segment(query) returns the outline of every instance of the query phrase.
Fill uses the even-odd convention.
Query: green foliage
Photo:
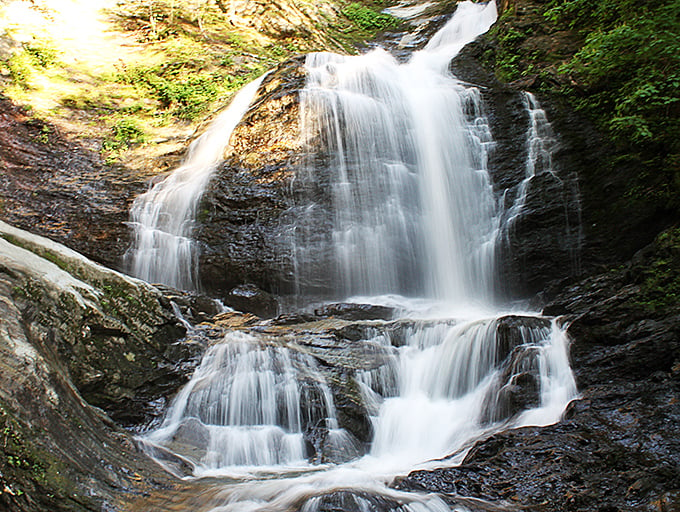
[[[192,66],[183,61],[178,61],[150,67],[139,67],[128,70],[117,77],[118,82],[134,85],[143,89],[159,102],[162,109],[178,119],[193,120],[202,115],[215,100],[239,88],[262,72],[261,67],[254,67],[238,75],[230,75],[220,70],[209,72],[199,70],[192,72]]]
[[[129,118],[121,118],[112,126],[112,136],[104,140],[102,144],[102,149],[107,155],[107,163],[111,164],[119,157],[121,152],[127,150],[132,146],[144,143],[146,138],[144,131],[138,127],[135,121]]]
[[[8,58],[2,61],[1,65],[8,71],[13,83],[24,89],[29,88],[29,81],[36,68],[45,69],[54,66],[57,62],[57,51],[46,45],[34,45],[24,44],[21,50],[14,53]]]
[[[12,82],[22,88],[28,88],[29,84],[29,79],[32,72],[31,61],[24,52],[12,54],[7,60],[3,62],[4,66],[9,72]]]
[[[531,84],[547,93],[561,95],[583,114],[591,119],[605,137],[613,142],[613,150],[609,162],[602,162],[609,172],[626,172],[631,178],[618,209],[639,208],[661,212],[680,211],[680,0],[658,0],[654,2],[640,2],[636,0],[550,0],[522,5],[521,9],[507,9],[490,33],[496,40],[496,47],[484,54],[484,60],[495,68],[496,76],[505,82],[528,77]]]
[[[376,32],[393,28],[399,25],[398,20],[392,16],[384,13],[379,12],[367,6],[357,3],[352,3],[342,9],[341,13],[360,28],[367,31]]]
[[[57,62],[57,52],[55,49],[48,46],[40,45],[33,45],[25,44],[23,47],[25,52],[30,58],[33,64],[40,67],[45,68],[55,65]]]
[[[598,23],[597,30],[587,36],[584,45],[560,71],[569,75],[589,94],[578,102],[579,107],[590,112],[609,131],[616,142],[623,145],[653,143],[663,152],[679,151],[680,126],[678,122],[680,95],[680,1],[674,0],[663,5],[660,1],[655,10],[638,9],[640,14],[630,14],[610,29],[603,23]]]

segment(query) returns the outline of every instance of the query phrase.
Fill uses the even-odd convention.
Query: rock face
[[[638,254],[629,267],[589,278],[567,289],[545,308],[548,314],[564,314],[573,340],[571,357],[581,397],[571,405],[564,420],[555,425],[543,428],[525,428],[499,434],[479,443],[469,452],[462,465],[456,468],[414,472],[397,484],[398,488],[425,490],[511,503],[524,510],[578,511],[603,510],[676,510],[680,505],[680,446],[678,435],[680,431],[680,341],[680,318],[677,301],[667,302],[667,292],[677,289],[677,276],[680,269],[678,234],[676,230],[661,235],[654,244]]]
[[[196,238],[203,245],[199,263],[200,279],[203,287],[210,294],[221,295],[241,284],[252,283],[270,292],[292,291],[293,270],[287,233],[290,226],[282,217],[293,204],[290,189],[294,174],[293,170],[300,157],[301,145],[298,134],[298,96],[305,79],[301,58],[287,62],[265,79],[258,98],[232,136],[233,156],[220,166],[203,197],[199,210]]]
[[[64,138],[56,127],[34,120],[4,97],[0,96],[0,198],[2,202],[1,218],[14,225],[54,239],[112,268],[120,268],[123,256],[130,243],[129,229],[123,224],[129,219],[129,205],[133,198],[145,188],[144,179],[123,168],[104,167],[98,154]]]
[[[13,511],[60,510],[112,510],[122,494],[160,485],[172,485],[156,465],[138,453],[129,434],[114,425],[103,409],[121,425],[146,424],[160,413],[159,406],[183,381],[197,347],[181,342],[186,330],[171,311],[169,301],[154,288],[93,263],[73,250],[0,222],[0,307],[3,327],[0,331],[0,420],[3,426],[3,456],[0,460],[0,508]]]
[[[23,326],[30,331],[32,342],[48,353],[63,366],[64,375],[89,403],[105,410],[121,425],[133,425],[148,421],[154,415],[153,402],[173,392],[184,379],[180,363],[191,359],[195,352],[188,345],[179,343],[187,331],[173,313],[169,302],[160,292],[140,281],[134,280],[95,264],[61,245],[0,223],[0,240],[2,247],[2,271],[7,281],[8,299],[19,314]]]

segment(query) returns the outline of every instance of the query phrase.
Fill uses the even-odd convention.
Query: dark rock
[[[315,315],[322,318],[333,317],[351,321],[370,320],[389,320],[393,318],[396,309],[391,307],[369,304],[338,303],[324,305],[314,310]]]
[[[301,144],[298,135],[298,93],[305,83],[302,57],[283,64],[266,78],[254,103],[232,135],[232,156],[218,168],[205,193],[200,204],[195,235],[202,247],[199,264],[201,284],[208,294],[219,296],[241,284],[250,283],[270,292],[291,293],[295,287],[288,231],[293,225],[283,217],[293,204],[290,192],[295,167],[301,157]]]
[[[199,293],[180,290],[175,289],[169,286],[160,284],[153,285],[162,293],[164,298],[178,307],[182,316],[188,321],[193,324],[207,321],[213,318],[218,314],[222,312],[221,306],[213,299]]]
[[[370,494],[366,492],[360,492],[348,490],[340,490],[333,492],[312,497],[305,500],[308,504],[313,504],[313,510],[320,512],[361,512],[367,510],[378,512],[397,512],[403,509],[398,501],[384,496]],[[300,507],[304,504],[300,502]]]
[[[485,399],[485,408],[482,418],[482,422],[491,424],[497,422],[507,420],[526,410],[536,407],[540,404],[540,368],[538,348],[534,346],[517,346],[501,366],[499,373],[495,380],[495,384],[490,390]]]
[[[270,318],[275,316],[278,310],[278,304],[275,298],[270,294],[258,288],[252,284],[246,284],[233,288],[224,298],[224,304],[241,312],[252,313],[262,318]]]

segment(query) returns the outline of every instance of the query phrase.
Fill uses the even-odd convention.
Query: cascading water
[[[451,20],[409,63],[400,64],[381,49],[356,58],[317,53],[307,57],[308,85],[302,93],[302,127],[310,147],[322,147],[322,156],[310,154],[310,163],[296,183],[302,188],[330,190],[331,210],[325,214],[319,204],[302,204],[295,245],[300,280],[310,284],[327,278],[311,264],[331,241],[338,293],[384,295],[370,300],[400,305],[400,319],[345,325],[333,320],[319,332],[307,325],[294,337],[265,324],[248,332],[228,333],[223,342],[210,348],[192,379],[174,401],[162,426],[142,439],[147,450],[173,468],[190,466],[192,476],[228,477],[185,508],[214,511],[350,511],[437,512],[466,509],[449,498],[396,491],[388,486],[394,476],[410,469],[457,464],[476,440],[505,428],[555,423],[577,391],[568,361],[568,339],[559,324],[534,314],[492,314],[496,246],[500,222],[487,170],[487,156],[493,142],[479,91],[456,80],[448,71],[448,62],[464,45],[488,29],[496,17],[495,4],[460,3]],[[370,446],[364,446],[342,426],[328,379],[350,381],[374,428]],[[320,352],[348,326],[355,356],[330,371]],[[328,223],[331,227],[329,238],[316,237]],[[406,299],[395,294],[422,295],[427,299]],[[310,164],[323,161],[324,174]],[[485,306],[471,314],[471,303]]]
[[[136,198],[131,209],[131,225],[134,229],[133,243],[126,257],[130,262],[131,273],[135,276],[150,282],[166,284],[181,289],[197,289],[197,247],[191,237],[198,202],[212,174],[223,158],[228,147],[230,135],[247,110],[264,76],[262,76],[246,86],[236,95],[227,109],[216,118],[205,133],[192,143],[183,164],[162,181],[156,184],[147,192]]]
[[[297,265],[301,279],[310,283],[321,279],[314,272],[329,276],[327,268],[316,263],[330,240],[336,271],[331,280],[343,295],[396,293],[428,296],[451,301],[490,300],[493,291],[494,243],[499,222],[487,169],[487,150],[492,143],[478,90],[463,85],[446,70],[449,62],[465,44],[487,30],[496,18],[495,4],[461,3],[452,21],[403,66],[384,50],[376,50],[358,58],[325,53],[310,54],[307,58],[308,81],[301,98],[303,135],[310,147],[321,145],[329,160],[327,176],[319,173],[317,155],[311,155],[308,173],[300,179],[302,186],[315,190],[330,187],[332,240],[313,238],[324,229],[325,220],[313,204],[297,226]]]
[[[559,180],[556,175],[553,168],[553,154],[557,145],[551,125],[548,121],[546,114],[533,94],[524,91],[523,98],[529,119],[529,125],[527,131],[527,153],[524,179],[520,182],[515,200],[507,215],[506,229],[511,229],[514,222],[522,214],[526,201],[529,183],[534,176],[545,172],[549,173]]]
[[[194,460],[194,475],[209,474],[211,470],[235,466],[265,466],[302,464],[306,461],[304,429],[323,423],[331,442],[340,445],[347,444],[349,436],[338,428],[332,396],[326,383],[318,375],[314,360],[303,353],[290,350],[283,346],[268,346],[255,337],[244,333],[232,333],[220,344],[213,347],[207,352],[189,384],[180,392],[162,427],[151,434],[147,441],[165,446]]]

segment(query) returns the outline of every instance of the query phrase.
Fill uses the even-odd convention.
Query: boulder
[[[46,239],[0,223],[0,367],[0,422],[3,428],[2,455],[0,459],[0,509],[21,512],[44,510],[98,511],[115,509],[120,501],[162,487],[169,489],[175,485],[160,468],[137,450],[130,434],[113,423],[110,417],[127,426],[147,423],[160,413],[158,404],[175,391],[189,369],[183,366],[197,352],[181,340],[185,335],[184,327],[172,313],[169,302],[154,288],[93,263],[74,251]]]
[[[120,424],[129,426],[143,424],[158,415],[156,401],[172,394],[186,378],[185,362],[196,358],[198,346],[183,342],[187,330],[173,313],[170,302],[157,290],[151,286],[91,262],[76,252],[49,240],[0,223],[0,243],[2,247],[0,271],[9,291],[6,298],[20,314],[21,322],[30,332],[31,343],[38,343],[37,349],[49,354],[62,368],[64,378],[73,384],[87,402],[103,409]]]
[[[252,313],[262,318],[270,318],[275,316],[278,310],[278,304],[274,296],[260,289],[256,286],[252,284],[245,284],[233,288],[224,298],[224,304],[244,313]]]

